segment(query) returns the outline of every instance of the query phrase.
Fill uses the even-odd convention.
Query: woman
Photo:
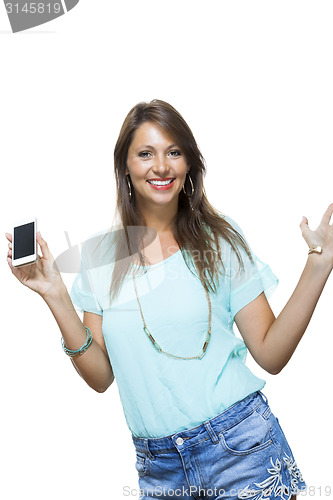
[[[80,375],[95,391],[104,392],[116,378],[125,416],[135,448],[141,498],[250,499],[272,498],[293,499],[305,484],[283,432],[262,391],[265,382],[252,374],[245,364],[247,347],[259,365],[272,374],[278,374],[290,359],[308,324],[333,264],[333,232],[330,223],[333,204],[328,207],[316,232],[311,230],[305,217],[301,223],[302,234],[309,247],[309,255],[297,287],[279,316],[275,318],[266,298],[279,282],[268,265],[263,263],[250,249],[240,227],[233,220],[218,212],[209,204],[203,186],[204,162],[191,131],[181,115],[166,102],[155,100],[149,103],[140,103],[129,112],[121,129],[114,153],[118,200],[119,230],[107,232],[90,253],[87,243],[82,252],[81,267],[69,295],[46,243],[38,233],[38,240],[42,253],[35,264],[16,270],[11,263],[11,235],[6,233],[9,243],[8,262],[13,274],[24,284],[41,295],[50,308],[62,333],[63,347]],[[237,338],[232,330],[235,322],[244,340]],[[82,323],[73,304],[84,314]]]

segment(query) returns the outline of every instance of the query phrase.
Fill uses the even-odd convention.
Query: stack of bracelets
[[[61,338],[62,345],[63,349],[68,356],[72,358],[77,357],[81,355],[88,349],[92,342],[93,338],[91,330],[87,327],[85,325],[85,328],[87,332],[87,337],[85,343],[79,348],[80,349],[74,350],[69,349],[65,346],[63,338]]]

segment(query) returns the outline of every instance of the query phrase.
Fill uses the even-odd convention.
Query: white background
[[[211,204],[238,221],[257,256],[269,264],[281,281],[270,302],[276,315],[281,311],[297,283],[307,258],[307,246],[298,227],[303,214],[309,218],[310,227],[315,228],[332,199],[333,38],[331,1],[283,1],[137,1],[81,0],[77,7],[63,17],[29,31],[12,35],[4,7],[0,7],[1,81],[0,155],[2,176],[0,273],[3,293],[1,317],[1,468],[0,497],[6,500],[39,499],[122,499],[125,486],[138,489],[134,447],[125,420],[115,383],[103,394],[96,393],[79,377],[61,348],[59,330],[51,312],[41,298],[16,280],[8,268],[6,231],[12,233],[12,222],[27,215],[36,215],[39,229],[55,257],[67,249],[66,230],[73,245],[109,226],[114,209],[113,148],[125,115],[138,101],[158,98],[170,102],[188,122],[207,161],[206,191]],[[267,382],[264,391],[283,428],[307,484],[312,487],[312,499],[325,496],[324,486],[332,485],[331,462],[332,437],[331,426],[332,278],[328,280],[308,329],[289,363],[277,377],[264,372],[248,355],[248,366]],[[63,273],[64,282],[70,287],[75,275]]]

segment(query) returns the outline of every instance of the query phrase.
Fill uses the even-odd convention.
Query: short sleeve
[[[75,308],[81,312],[85,311],[90,312],[103,316],[103,311],[96,297],[94,290],[93,282],[90,274],[85,264],[83,256],[81,252],[81,264],[80,269],[74,280],[69,294]]]
[[[267,298],[270,297],[278,285],[279,281],[269,265],[264,262],[253,252],[246,239],[240,227],[231,219],[227,218],[227,220],[239,233],[243,237],[249,248],[254,262],[252,263],[249,257],[243,248],[238,246],[239,251],[244,265],[244,271],[240,266],[235,251],[230,247],[230,271],[229,275],[230,283],[230,312],[233,321],[237,312],[264,292]]]

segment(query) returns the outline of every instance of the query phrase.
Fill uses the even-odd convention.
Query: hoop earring
[[[131,202],[132,195],[131,186],[129,180],[129,174],[126,175],[128,176],[126,176],[129,189],[129,201]]]
[[[186,178],[183,186],[183,190],[185,194],[188,198],[192,197],[194,193],[194,188],[192,180],[190,176],[190,174],[188,174],[188,177],[190,181],[192,191],[190,196],[186,192],[184,187],[186,182]]]

